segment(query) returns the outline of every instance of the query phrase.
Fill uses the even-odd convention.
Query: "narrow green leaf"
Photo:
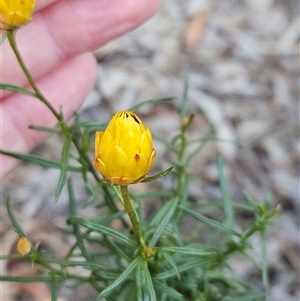
[[[52,277],[51,286],[50,284],[51,288],[51,301],[57,301],[57,279],[54,277]]]
[[[222,300],[227,301],[260,301],[258,300],[263,301],[267,300],[267,296],[265,294],[259,293],[251,293],[251,295],[245,296],[230,297],[226,297]]]
[[[53,168],[57,169],[61,169],[61,163],[50,160],[47,159],[37,155],[31,154],[25,154],[12,152],[6,151],[0,149],[0,153],[26,162],[37,164],[43,167]],[[78,172],[82,171],[82,167],[68,166],[68,171]]]
[[[11,253],[13,254],[0,255],[0,261],[5,260],[15,259],[18,258],[16,259],[22,258],[22,255],[19,253]]]
[[[71,178],[69,178],[68,181],[68,187],[69,203],[69,217],[77,215],[76,214],[76,205],[75,196],[74,192],[73,185]]]
[[[146,105],[147,105],[158,102],[174,100],[175,96],[163,96],[161,97],[153,98],[139,103],[136,105],[130,108],[129,110],[134,111],[138,111],[138,110]]]
[[[156,289],[167,294],[169,296],[170,300],[172,300],[185,301],[185,300],[184,296],[173,288],[167,285],[161,281],[156,280],[158,279],[153,279],[153,282]]]
[[[30,129],[38,131],[47,132],[53,134],[59,134],[62,132],[59,129],[46,127],[33,125],[30,125],[29,128]]]
[[[78,114],[76,115],[77,119],[72,125],[71,128],[72,130],[79,129],[83,129],[81,128],[92,130],[103,131],[106,129],[107,125],[107,123],[101,123],[97,121],[80,121],[79,117],[81,116]]]
[[[156,301],[156,294],[153,285],[151,276],[149,272],[147,261],[142,258],[141,258],[136,268],[136,281],[137,289],[138,301]]]
[[[160,253],[161,253],[171,266],[174,270],[178,279],[180,279],[180,274],[176,264],[172,257],[166,252],[161,251]]]
[[[125,254],[121,248],[120,248],[112,241],[106,236],[104,236],[105,241],[108,246],[118,257],[123,258],[129,262],[131,261],[131,258]]]
[[[8,31],[5,31],[1,37],[0,40],[0,46],[1,46],[7,37],[9,33]]]
[[[115,238],[135,248],[137,247],[136,242],[128,237],[108,227],[89,221],[83,218],[77,217],[72,217],[68,219],[68,223],[77,223],[93,231],[102,233],[102,234],[110,236]]]
[[[180,205],[178,205],[178,209],[179,208],[189,215],[203,223],[215,230],[219,230],[219,231],[235,235],[236,236],[241,237],[241,235],[233,230],[225,226],[221,223],[206,217],[198,213]]]
[[[116,280],[109,286],[102,291],[98,296],[96,300],[97,301],[101,300],[101,299],[106,297],[108,295],[115,289],[130,276],[131,272],[136,268],[140,260],[140,258],[138,257],[134,259],[130,264]]]
[[[191,257],[192,258],[187,257],[188,260],[185,260],[185,263],[178,265],[178,271],[181,273],[189,270],[194,269],[204,263],[202,262],[204,261],[200,261],[199,258]],[[156,273],[155,278],[159,280],[164,280],[172,278],[177,276],[177,272],[176,271],[172,269],[173,270],[168,270],[157,274]]]
[[[167,149],[170,151],[174,152],[175,153],[177,152],[177,148],[172,144],[167,142],[166,140],[159,137],[155,135],[153,135],[153,139],[158,141],[163,144],[166,148]]]
[[[180,117],[181,121],[186,117],[187,113],[188,94],[188,92],[189,82],[187,78],[186,78],[184,86],[184,88],[181,107],[180,113]]]
[[[155,175],[155,176],[150,177],[146,177],[142,182],[150,182],[161,178],[165,176],[170,173],[173,168],[173,166],[170,167],[164,171],[160,173]]]
[[[217,254],[217,253],[213,251],[209,251],[202,249],[186,247],[161,247],[161,250],[171,252],[178,254],[190,255],[197,256],[205,256],[209,257],[216,256]]]
[[[218,170],[220,183],[223,200],[227,223],[228,227],[233,230],[234,228],[235,223],[234,218],[234,213],[231,199],[230,198],[227,187],[224,172],[224,167],[222,158],[219,154],[218,157],[218,161],[217,159],[218,165]]]
[[[62,150],[61,165],[61,170],[59,179],[57,187],[55,193],[55,202],[57,202],[63,188],[65,184],[67,179],[68,167],[70,156],[71,147],[72,143],[71,135],[66,135],[66,139]]]
[[[51,264],[56,264],[62,266],[70,267],[70,266],[74,267],[79,266],[92,269],[92,268],[103,269],[103,270],[106,268],[101,265],[93,262],[83,261],[61,260],[52,258],[51,259],[43,258],[43,262]]]
[[[267,251],[267,246],[266,242],[267,240],[265,232],[261,232],[262,251],[262,274],[263,284],[267,290],[269,289],[268,286],[269,286],[268,271]]]
[[[208,132],[205,136],[205,137],[200,140],[200,142],[201,142],[197,148],[193,151],[189,155],[186,160],[186,165],[189,166],[192,160],[197,154],[201,152],[201,151],[205,146],[213,137],[213,128],[210,128]]]
[[[157,225],[157,229],[150,241],[149,244],[150,247],[154,247],[155,244],[162,234],[165,227],[173,215],[178,203],[178,198],[174,198],[169,201],[161,208],[159,212],[151,222],[151,226],[153,226]]]
[[[88,262],[92,262],[89,252],[86,249],[84,243],[78,224],[74,223],[73,225],[72,223],[74,234],[77,240],[77,244],[82,253],[82,254],[84,257]],[[71,216],[76,214],[76,205],[74,191],[71,179],[68,179],[68,183],[67,184],[68,188],[69,200],[69,208],[70,214]]]
[[[4,275],[0,275],[0,281],[13,282],[29,283],[44,282],[50,282],[52,281],[52,277],[48,276],[41,276],[43,275],[35,276],[18,276]]]
[[[6,206],[8,214],[13,224],[15,230],[21,238],[22,237],[27,237],[27,236],[24,230],[20,224],[18,222],[16,218],[12,209],[12,208],[9,196],[8,196],[6,200]]]
[[[36,94],[30,91],[18,86],[8,83],[0,83],[0,89],[14,92],[22,94],[33,97],[36,97]]]

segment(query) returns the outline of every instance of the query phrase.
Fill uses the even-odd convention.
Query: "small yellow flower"
[[[143,124],[136,114],[130,111],[121,111],[112,117],[112,118],[105,131],[103,132],[96,132],[95,143],[95,155],[94,164],[99,173],[103,176],[105,181],[118,185],[126,185],[136,183],[142,181],[145,177],[153,164],[156,154],[156,152],[152,145],[152,136],[150,130],[146,127]]]
[[[30,252],[32,245],[30,241],[25,237],[21,237],[18,242],[17,247],[18,250],[21,255],[24,256]]]
[[[31,20],[33,11],[35,6],[35,0],[0,0],[0,28],[7,30],[13,30],[25,24]]]

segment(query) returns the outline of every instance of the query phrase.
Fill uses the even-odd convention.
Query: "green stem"
[[[177,170],[177,192],[176,192],[179,197],[180,203],[180,205],[185,206],[186,206],[187,196],[187,188],[188,182],[186,174],[186,162],[184,162],[184,157],[186,149],[187,143],[186,137],[185,135],[185,131],[183,127],[181,127],[181,131],[179,139],[180,143],[178,148],[179,150],[177,154],[177,159],[178,163]],[[175,217],[176,223],[181,229],[183,215],[183,211],[180,210],[176,212]]]
[[[16,31],[8,31],[7,36],[11,47],[25,75],[28,81],[35,92],[36,97],[43,103],[46,105],[56,118],[60,124],[63,134],[67,135],[71,134],[73,143],[81,157],[85,160],[90,170],[97,182],[101,182],[99,176],[94,169],[93,165],[87,154],[83,151],[78,143],[72,134],[70,129],[65,122],[63,118],[62,114],[58,113],[56,110],[46,98],[39,89],[36,84],[33,78],[25,64],[25,63],[19,51],[15,37]],[[109,201],[108,204],[110,208],[114,213],[118,211],[113,202],[112,196],[107,187],[102,187],[108,197]],[[126,223],[123,221],[124,225]]]
[[[142,235],[140,227],[140,224],[138,220],[137,214],[130,200],[129,192],[128,190],[128,186],[120,186],[120,188],[123,200],[124,207],[130,219],[132,226],[133,232],[135,236],[138,243],[144,248],[146,248],[146,247],[143,236]]]
[[[31,86],[35,92],[37,97],[46,105],[59,121],[62,121],[62,117],[49,102],[44,96],[38,88],[27,67],[26,66],[17,46],[16,40],[15,37],[16,31],[10,31],[7,36],[8,39],[11,47],[23,71],[25,75]]]
[[[62,276],[63,275],[62,271],[56,268],[55,268],[50,264],[45,261],[41,258],[36,258],[34,262],[46,268],[53,273],[58,274]],[[88,282],[90,281],[90,277],[86,277],[71,273],[67,272],[65,272],[65,277],[68,279],[74,279],[78,280],[82,282]]]

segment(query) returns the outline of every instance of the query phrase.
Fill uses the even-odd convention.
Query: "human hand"
[[[33,20],[27,25],[19,29],[17,33],[17,43],[23,58],[38,87],[57,110],[62,104],[65,118],[70,118],[75,110],[79,107],[87,93],[93,85],[96,74],[96,63],[91,51],[113,39],[135,28],[154,13],[160,1],[155,0],[39,0],[37,5]],[[28,125],[53,126],[56,120],[49,110],[41,103],[30,97],[6,91],[0,90],[1,143],[0,148],[17,152],[27,152],[47,137],[44,133],[28,130]],[[1,47],[1,82],[12,83],[16,85],[26,87],[27,82],[7,41]],[[0,179],[9,172],[18,162],[13,158],[0,155]]]

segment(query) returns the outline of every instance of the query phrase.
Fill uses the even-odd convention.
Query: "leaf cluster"
[[[268,196],[263,204],[256,201],[245,192],[246,205],[234,204],[230,198],[224,173],[224,163],[220,155],[217,159],[222,199],[218,202],[209,201],[200,206],[189,201],[189,185],[194,179],[188,174],[188,168],[197,154],[214,138],[212,128],[207,134],[196,141],[188,141],[186,134],[193,119],[193,115],[188,115],[187,96],[188,85],[186,84],[182,102],[182,108],[178,115],[181,126],[178,135],[170,142],[162,141],[173,155],[172,164],[174,168],[168,176],[172,181],[171,189],[165,189],[162,184],[157,189],[143,195],[132,195],[134,206],[138,213],[146,248],[141,248],[134,237],[131,226],[126,217],[126,212],[118,207],[120,192],[117,187],[103,183],[93,167],[91,155],[95,130],[104,129],[106,124],[82,120],[82,117],[76,114],[72,125],[68,125],[61,119],[55,128],[32,126],[33,130],[45,131],[61,135],[64,139],[60,161],[56,161],[31,154],[23,154],[0,150],[1,153],[48,168],[60,169],[60,174],[53,200],[58,201],[63,187],[67,187],[68,193],[69,211],[64,229],[59,229],[65,236],[74,238],[66,257],[60,259],[45,253],[37,243],[25,258],[33,266],[38,266],[41,272],[38,276],[15,276],[1,275],[0,280],[20,282],[46,282],[51,286],[52,301],[58,300],[58,288],[60,284],[76,287],[88,283],[95,293],[95,300],[122,301],[130,300],[147,301],[158,301],[186,300],[190,301],[253,300],[264,300],[265,293],[240,280],[229,277],[227,271],[230,266],[230,258],[239,254],[250,260],[261,272],[264,285],[268,286],[265,240],[265,233],[270,222],[278,213],[278,209],[270,209]],[[94,206],[98,213],[98,217],[92,219],[81,215],[78,211],[75,192],[72,182],[73,173],[81,174],[83,186],[87,193],[86,206]],[[257,233],[261,236],[262,246],[262,264],[248,254],[251,244],[250,238]],[[147,220],[143,220],[141,204],[151,197],[156,199],[160,209]],[[26,233],[16,218],[9,198],[7,198],[7,212],[18,235],[27,237]],[[217,206],[222,212],[223,219],[215,220],[201,213],[201,206]],[[237,228],[235,217],[240,210],[247,211],[252,218],[243,230]],[[197,225],[190,235],[186,234],[186,218],[195,221]],[[134,110],[146,104],[173,99],[169,97],[152,99],[138,105]],[[168,170],[147,180],[158,179],[168,174],[172,169]],[[17,253],[1,256],[2,260],[18,257]],[[3,83],[2,88],[17,91],[14,86]],[[195,149],[187,155],[187,150],[192,143]],[[122,227],[118,230],[113,226],[117,223]],[[20,89],[19,93],[28,93]]]

